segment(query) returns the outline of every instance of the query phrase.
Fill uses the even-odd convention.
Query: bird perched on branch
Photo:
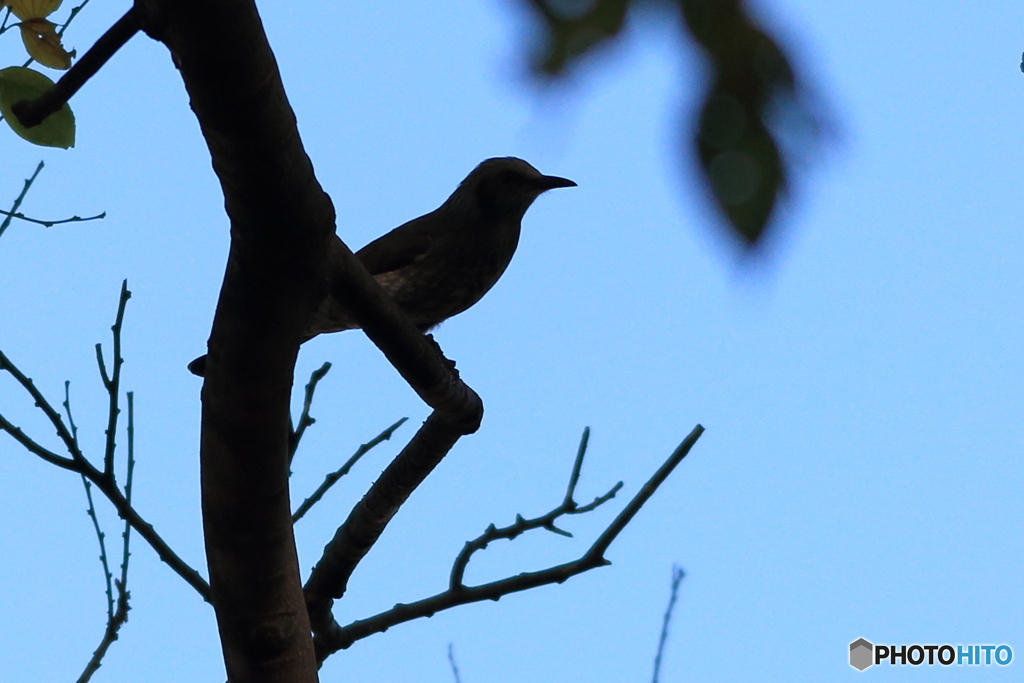
[[[505,271],[517,247],[523,216],[537,197],[549,189],[576,186],[576,182],[560,177],[543,175],[527,162],[514,157],[488,159],[479,164],[438,209],[402,225],[365,246],[355,254],[367,270],[421,330],[427,331],[446,319],[464,311],[481,299]],[[328,295],[313,315],[304,341],[322,333],[355,329],[360,326],[343,304]],[[188,365],[193,374],[204,376],[206,355]]]

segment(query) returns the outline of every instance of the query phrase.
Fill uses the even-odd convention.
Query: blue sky
[[[835,135],[800,176],[763,260],[740,259],[701,193],[679,125],[692,117],[703,84],[701,62],[663,15],[637,16],[623,42],[584,65],[565,87],[543,93],[524,79],[521,45],[530,25],[509,2],[294,7],[265,2],[263,15],[308,152],[337,209],[340,234],[353,248],[438,205],[475,164],[489,156],[515,155],[580,185],[542,196],[526,216],[520,248],[505,277],[477,307],[440,327],[435,336],[487,406],[482,430],[463,440],[401,512],[355,576],[337,614],[342,624],[441,591],[457,550],[488,525],[541,514],[559,503],[583,426],[594,430],[578,496],[584,502],[624,480],[623,495],[601,511],[565,522],[574,540],[543,533],[494,546],[472,563],[466,579],[481,582],[575,558],[697,422],[708,430],[693,452],[608,552],[612,565],[559,585],[451,611],[371,637],[327,662],[321,680],[452,681],[445,650],[453,642],[463,681],[648,680],[674,562],[687,570],[663,668],[662,681],[812,681],[925,676],[896,666],[857,672],[845,663],[848,644],[860,636],[877,643],[1010,644],[1016,659],[1009,667],[951,667],[940,674],[954,680],[1013,680],[1024,656],[1022,510],[1024,237],[1020,231],[1024,9],[1017,3],[764,2],[757,12],[788,44],[835,120]],[[108,212],[105,221],[46,228],[15,222],[0,241],[0,347],[57,403],[67,378],[86,453],[100,457],[105,408],[92,345],[108,341],[120,281],[130,281],[123,384],[136,395],[136,506],[185,559],[205,572],[198,501],[199,381],[184,368],[205,346],[229,240],[222,198],[179,78],[163,46],[139,35],[74,98],[79,144],[71,151],[36,149],[3,132],[0,206],[8,205],[41,158],[48,164],[22,209],[41,219]],[[25,682],[76,678],[102,634],[104,610],[99,564],[80,483],[0,437],[0,546],[0,679]],[[301,565],[307,572],[339,522],[428,411],[362,334],[351,332],[312,340],[299,355],[297,386],[326,359],[335,365],[318,392],[312,427],[295,463],[293,498],[301,500],[357,447],[402,415],[412,422],[354,470],[297,528]],[[213,611],[137,541],[130,574],[133,612],[95,680],[223,680]],[[81,53],[128,5],[94,3],[75,22],[66,41]],[[48,444],[53,436],[8,378],[0,378],[0,411]],[[18,62],[19,40],[9,35],[0,46],[4,64]],[[102,509],[109,539],[120,533],[108,508]]]

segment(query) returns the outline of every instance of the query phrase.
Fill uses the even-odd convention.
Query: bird
[[[403,224],[364,246],[354,255],[419,329],[426,332],[477,303],[495,284],[507,268],[518,245],[523,216],[538,196],[551,189],[578,186],[573,180],[543,174],[526,161],[515,157],[498,157],[485,160],[477,165],[438,209]],[[321,334],[360,328],[344,304],[329,294],[315,309],[302,342]],[[204,376],[206,359],[205,354],[187,366],[193,374]]]

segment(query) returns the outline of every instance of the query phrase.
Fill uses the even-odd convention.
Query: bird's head
[[[520,220],[536,198],[545,191],[556,188],[577,186],[575,182],[561,177],[543,175],[528,162],[514,157],[490,158],[480,163],[466,178],[452,196],[452,200],[472,202],[481,213],[511,218]]]

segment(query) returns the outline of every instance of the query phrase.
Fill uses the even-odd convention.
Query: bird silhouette
[[[439,208],[432,212],[403,224],[360,249],[355,255],[380,285],[421,330],[426,331],[475,304],[491,289],[507,268],[518,245],[522,218],[539,195],[551,189],[576,186],[575,182],[561,177],[544,175],[524,160],[512,157],[486,159],[474,169]],[[358,324],[345,305],[332,296],[327,296],[313,313],[304,341],[319,334],[359,328]],[[204,375],[206,355],[189,363],[189,370],[200,376]],[[336,236],[334,246],[340,249],[341,242]]]

